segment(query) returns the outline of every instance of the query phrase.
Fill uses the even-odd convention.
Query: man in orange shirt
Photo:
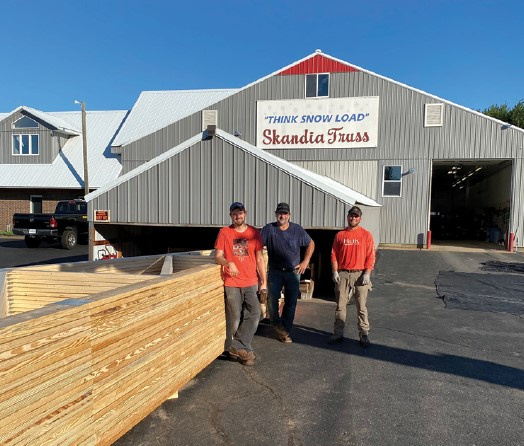
[[[353,206],[348,212],[347,218],[348,226],[343,230],[337,233],[332,246],[331,259],[337,306],[335,314],[334,333],[329,339],[329,344],[342,343],[346,317],[346,309],[352,289],[354,294],[356,303],[360,343],[364,348],[370,344],[368,336],[369,330],[368,312],[366,307],[367,295],[371,285],[370,275],[375,263],[375,255],[374,242],[371,233],[360,226],[362,212],[359,207]]]
[[[246,215],[246,210],[243,204],[239,202],[233,202],[230,207],[231,225],[221,228],[215,243],[215,262],[222,266],[222,275],[224,282],[226,314],[226,341],[225,348],[231,359],[237,360],[244,365],[254,365],[255,355],[251,345],[253,337],[257,329],[260,317],[260,305],[257,295],[260,282],[260,290],[266,290],[266,268],[262,252],[263,248],[259,230],[245,223]]]

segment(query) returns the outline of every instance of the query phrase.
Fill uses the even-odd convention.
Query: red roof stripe
[[[345,72],[357,72],[358,70],[350,66],[326,57],[320,54],[316,54],[316,55],[301,62],[285,70],[278,73],[278,75],[286,75],[307,74],[322,73]]]

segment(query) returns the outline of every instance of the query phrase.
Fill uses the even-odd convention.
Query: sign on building
[[[262,149],[291,148],[357,148],[376,147],[378,143],[378,127],[379,97],[354,97],[345,98],[262,101],[257,101],[257,147]]]

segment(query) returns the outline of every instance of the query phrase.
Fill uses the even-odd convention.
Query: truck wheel
[[[37,237],[35,237],[25,236],[25,243],[28,248],[36,248],[40,245],[41,241],[41,239]]]
[[[77,244],[77,235],[75,231],[71,230],[65,230],[62,235],[61,240],[62,247],[65,249],[73,249]]]

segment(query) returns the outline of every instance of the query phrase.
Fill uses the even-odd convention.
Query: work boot
[[[343,342],[343,335],[337,334],[333,334],[329,337],[328,342],[330,344],[337,344]]]
[[[250,366],[254,365],[255,359],[255,355],[253,351],[249,351],[244,349],[239,349],[238,351],[237,349],[238,357],[238,361],[243,365]]]
[[[359,342],[361,346],[365,348],[369,346],[370,344],[369,339],[367,334],[362,334],[361,333]]]
[[[277,337],[280,342],[287,343],[292,343],[292,340],[287,330],[281,325],[277,325],[279,326],[275,326],[275,330]]]

